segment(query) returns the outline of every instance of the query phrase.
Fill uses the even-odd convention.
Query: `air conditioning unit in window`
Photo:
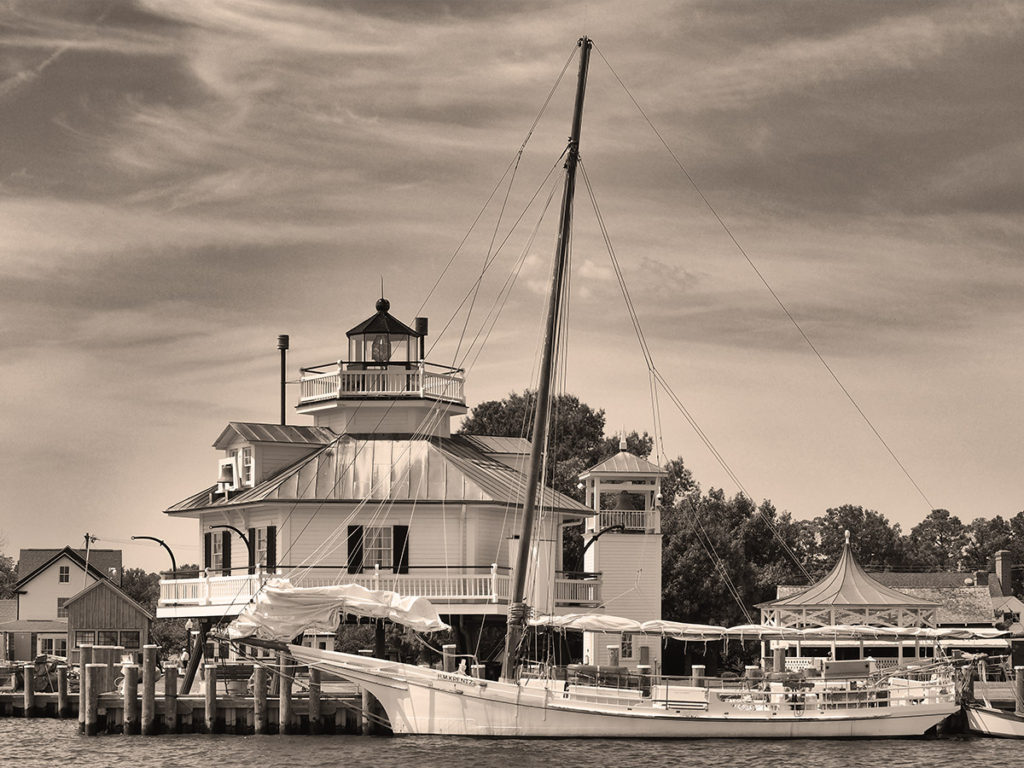
[[[239,490],[240,482],[237,462],[235,456],[219,459],[218,492],[227,492]]]

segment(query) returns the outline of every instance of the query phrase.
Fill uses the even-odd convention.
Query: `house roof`
[[[634,474],[666,476],[667,472],[660,467],[628,451],[622,450],[611,457],[588,469],[581,473],[580,478],[584,480],[587,476],[598,474]]]
[[[526,486],[525,473],[497,460],[481,450],[479,440],[457,435],[450,437],[421,437],[379,435],[345,435],[322,447],[254,487],[225,500],[211,495],[212,486],[166,509],[167,514],[210,508],[221,508],[263,501],[327,501],[350,502],[364,500],[434,502],[480,502],[519,506]],[[543,506],[560,512],[586,514],[590,509],[570,498],[549,488],[541,488],[539,501]]]
[[[23,619],[0,623],[0,632],[39,632],[62,633],[67,632],[67,619]]]
[[[790,596],[759,604],[760,607],[808,608],[822,606],[903,607],[912,608],[937,606],[936,602],[887,587],[866,573],[853,556],[848,540],[839,560],[830,573],[814,585]]]
[[[19,554],[18,573],[19,579],[14,589],[18,590],[59,559],[66,557],[70,559],[82,570],[86,570],[86,551],[65,546],[61,549],[22,549]],[[122,572],[122,554],[120,550],[98,549],[90,549],[88,553],[88,572],[96,578],[111,579],[111,569],[114,570],[116,581],[120,583]]]
[[[219,450],[225,449],[238,438],[251,443],[268,442],[275,443],[321,445],[331,442],[337,437],[331,430],[324,427],[240,422],[229,422],[215,442],[213,447]]]
[[[152,621],[155,617],[144,607],[131,598],[122,590],[108,581],[104,580],[94,582],[68,599],[65,604],[65,608],[72,605],[85,596],[95,590],[105,590],[110,592],[137,610],[142,613]]]

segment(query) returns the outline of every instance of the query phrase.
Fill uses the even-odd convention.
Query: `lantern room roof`
[[[359,334],[376,334],[380,333],[397,334],[419,337],[423,335],[400,321],[389,313],[390,302],[383,297],[376,302],[377,313],[365,320],[350,330],[345,334],[349,337]]]

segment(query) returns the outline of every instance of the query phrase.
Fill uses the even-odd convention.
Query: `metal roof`
[[[321,445],[331,442],[337,436],[330,430],[324,427],[240,422],[229,422],[212,447],[223,449],[230,445],[236,437],[249,442],[264,442]]]
[[[458,438],[474,446],[484,453],[495,454],[513,454],[518,455],[530,453],[531,443],[527,438],[521,437],[488,436],[480,435],[471,435],[459,434]]]
[[[400,334],[418,337],[423,335],[400,321],[384,309],[382,309],[347,332],[346,335],[350,337],[354,335],[379,333]]]
[[[841,557],[832,571],[816,584],[794,595],[759,604],[759,607],[788,608],[804,608],[836,606],[891,607],[936,607],[937,603],[886,587],[866,573],[854,558],[848,541],[844,546]]]
[[[583,472],[580,476],[581,479],[593,474],[636,474],[666,476],[667,472],[655,464],[627,451],[621,451],[613,456]]]
[[[421,438],[393,435],[346,435],[321,448],[253,488],[225,499],[210,496],[211,487],[199,492],[167,509],[168,513],[241,505],[264,501],[360,501],[365,499],[398,502],[480,502],[519,506],[527,483],[525,474],[489,456],[480,450],[476,441],[461,436]],[[538,500],[544,507],[574,514],[585,514],[591,510],[578,502],[549,488],[542,488]]]

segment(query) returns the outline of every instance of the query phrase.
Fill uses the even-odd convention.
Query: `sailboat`
[[[284,580],[271,580],[228,628],[231,639],[274,641],[300,663],[328,671],[365,689],[380,702],[394,733],[502,737],[772,738],[892,737],[922,735],[958,709],[950,668],[943,666],[919,670],[914,677],[868,677],[846,680],[825,676],[795,688],[782,681],[755,678],[719,681],[701,678],[669,679],[656,674],[601,675],[578,669],[543,675],[521,663],[525,636],[531,624],[544,626],[558,619],[564,629],[612,632],[648,632],[682,638],[728,638],[725,628],[660,622],[649,625],[610,616],[532,618],[524,597],[547,429],[563,291],[566,274],[585,91],[592,41],[586,37],[579,39],[579,69],[570,137],[565,156],[565,172],[555,262],[552,276],[518,549],[512,578],[501,679],[489,680],[453,668],[437,669],[284,643],[306,629],[334,631],[342,614],[388,619],[423,632],[446,628],[429,602],[354,585],[296,588]]]

